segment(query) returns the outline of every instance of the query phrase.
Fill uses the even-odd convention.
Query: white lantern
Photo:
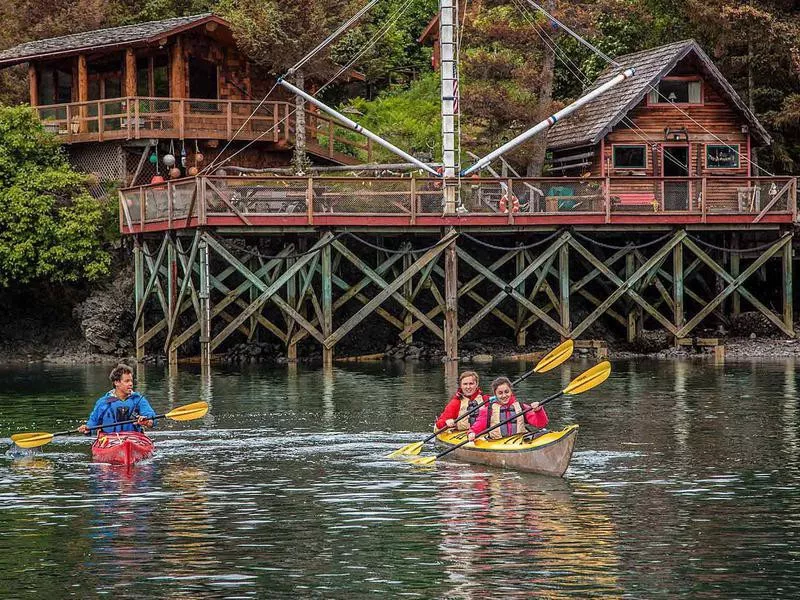
[[[167,168],[174,166],[176,162],[176,157],[172,154],[165,154],[163,157],[163,163]]]

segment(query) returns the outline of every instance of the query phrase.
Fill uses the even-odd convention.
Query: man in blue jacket
[[[88,435],[92,427],[103,426],[101,431],[107,433],[122,431],[137,431],[141,432],[143,427],[153,427],[156,414],[149,403],[145,396],[133,391],[133,370],[128,366],[120,363],[109,373],[113,388],[97,401],[86,424],[80,426],[77,430]],[[131,420],[136,422],[123,425],[107,426],[117,422]]]

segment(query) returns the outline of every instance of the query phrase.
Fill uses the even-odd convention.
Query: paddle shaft
[[[532,407],[530,406],[512,417],[502,421],[493,426],[488,428],[481,432],[478,436],[481,436],[489,432],[515,420],[519,417],[531,411]],[[468,439],[436,455],[434,459],[438,459],[463,446],[471,441]],[[540,407],[547,403],[564,395],[563,391],[554,394],[539,402],[539,407]]]

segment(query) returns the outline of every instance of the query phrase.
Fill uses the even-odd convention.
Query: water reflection
[[[537,597],[559,597],[558,589],[613,598],[623,595],[615,574],[621,561],[613,550],[616,541],[614,528],[607,516],[596,510],[597,504],[578,504],[573,486],[561,479],[486,470],[459,469],[450,473],[449,483],[437,491],[437,503],[442,516],[440,549],[445,560],[445,571],[451,587],[447,595],[462,598],[511,597],[528,599],[535,590]],[[602,491],[583,486],[582,496],[603,495]]]

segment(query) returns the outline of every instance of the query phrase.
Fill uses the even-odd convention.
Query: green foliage
[[[435,157],[441,154],[441,137],[439,87],[438,74],[430,73],[415,81],[407,90],[397,91],[388,91],[375,100],[368,101],[360,97],[350,101],[348,108],[364,114],[355,120],[374,132],[414,155]],[[395,161],[398,157],[376,148],[380,160]]]
[[[46,133],[30,108],[0,106],[0,287],[37,280],[63,281],[94,280],[108,273],[110,257],[101,245],[102,241],[98,233],[104,218],[103,207],[86,192],[86,176],[73,171],[67,162],[54,135]]]

